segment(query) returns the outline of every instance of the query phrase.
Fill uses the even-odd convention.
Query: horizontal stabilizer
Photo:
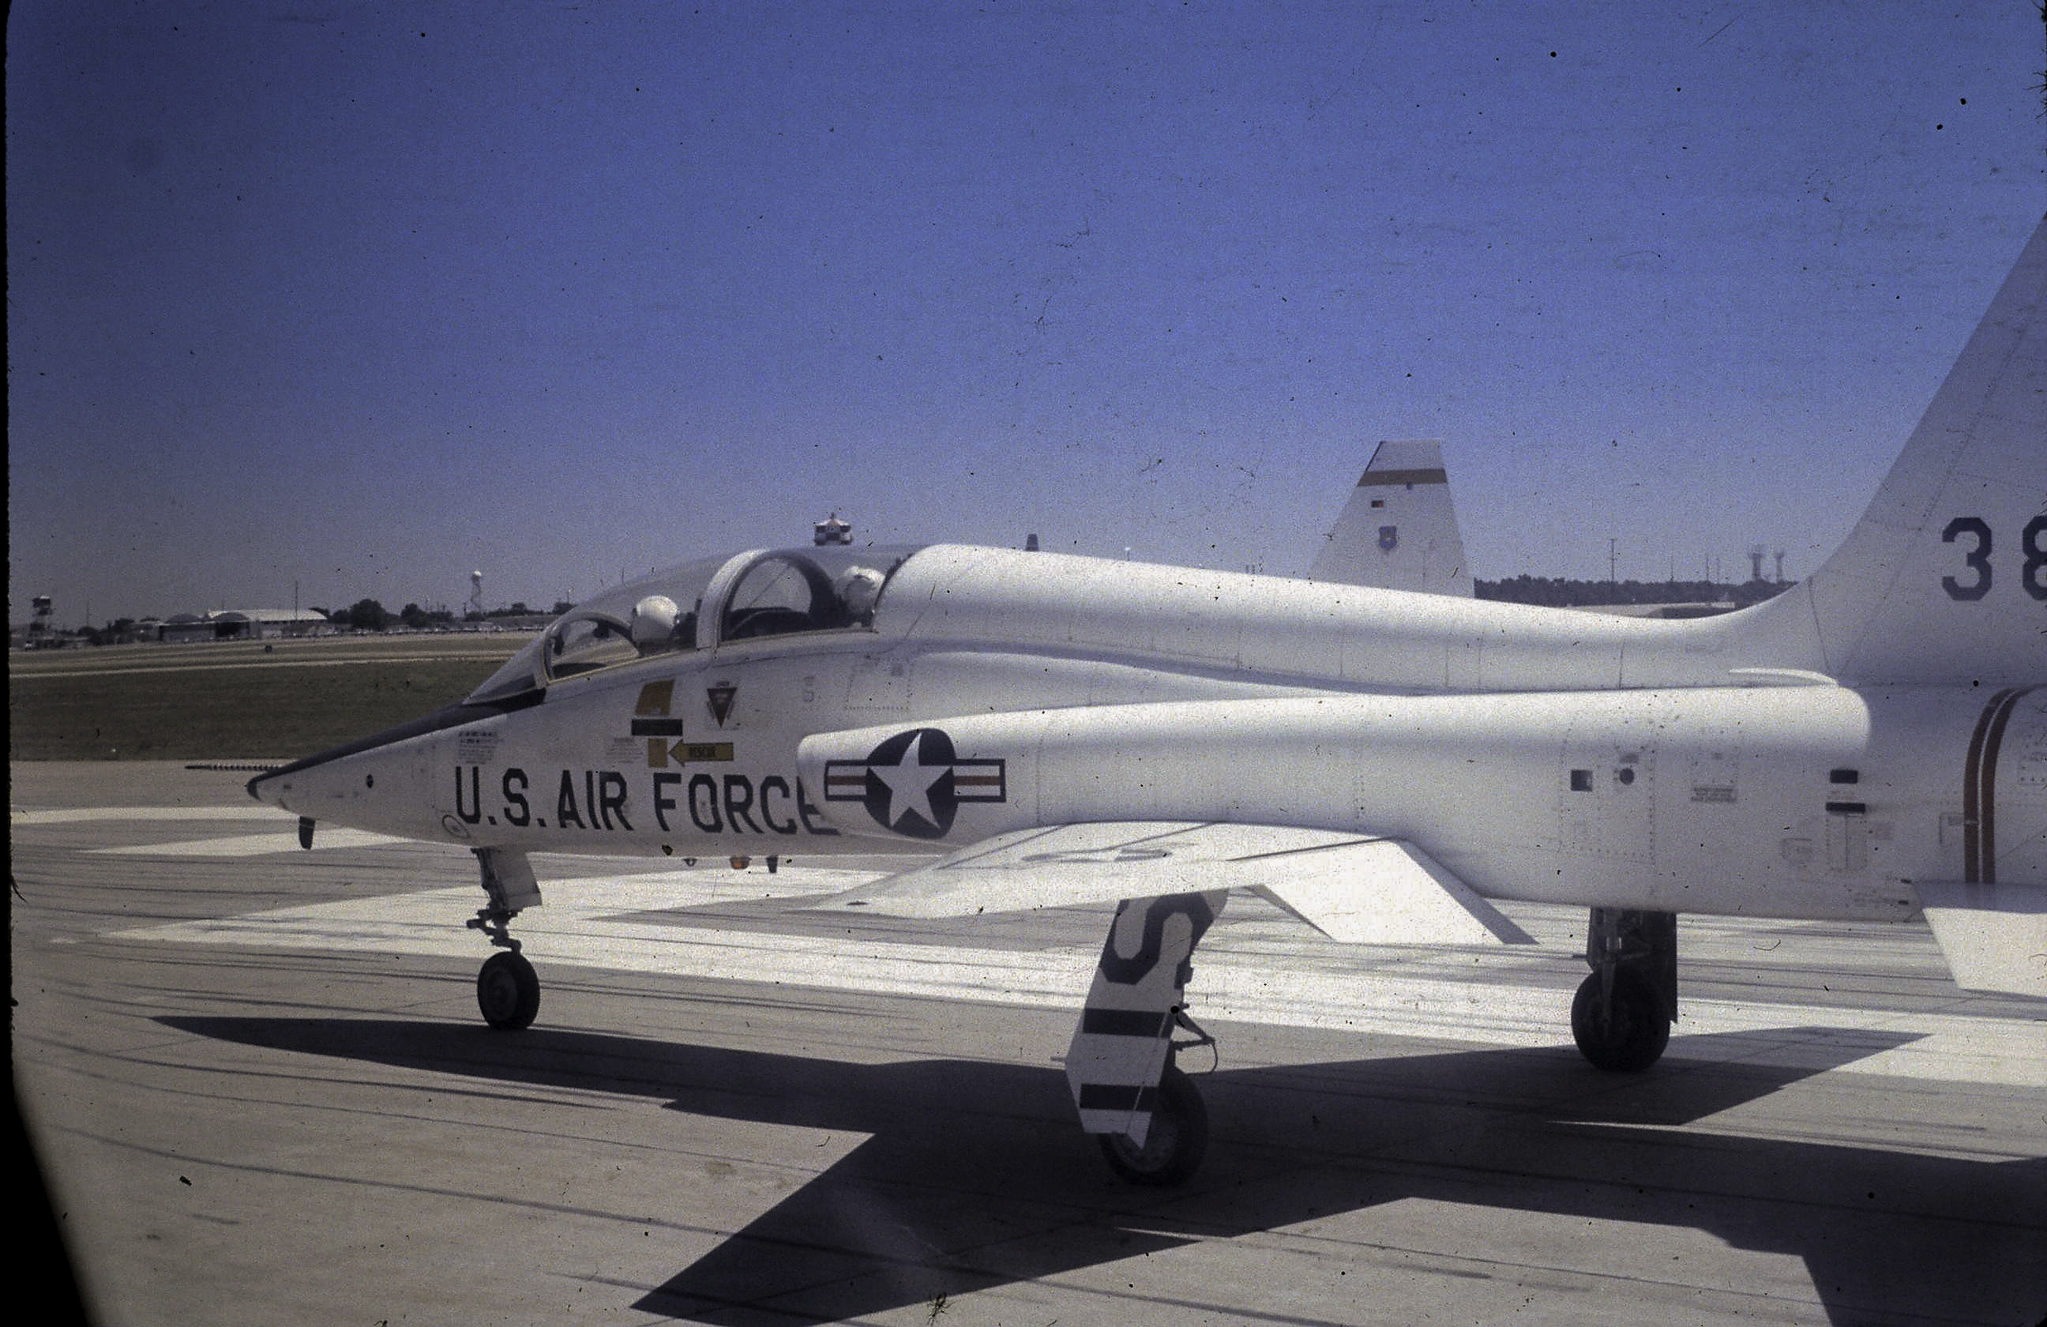
[[[939,918],[1234,888],[1260,888],[1299,916],[1340,941],[1383,943],[1531,943],[1526,933],[1412,845],[1353,833],[1284,826],[1183,822],[1105,822],[1042,827],[1000,834],[919,867],[818,903],[818,910],[860,909],[895,916]]]
[[[1923,882],[1915,886],[1930,926],[1957,984],[1965,990],[2047,997],[2047,885]]]

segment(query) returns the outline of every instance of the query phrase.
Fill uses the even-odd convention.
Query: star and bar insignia
[[[1006,802],[1006,761],[999,759],[961,759],[949,735],[937,728],[921,728],[894,735],[876,746],[864,760],[833,760],[826,763],[824,794],[826,802],[861,802],[874,821],[893,832],[919,838],[939,838],[949,832],[961,802]]]

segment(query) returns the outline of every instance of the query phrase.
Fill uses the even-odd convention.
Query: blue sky
[[[10,619],[49,592],[63,622],[229,606],[423,601],[460,605],[478,568],[492,602],[580,597],[628,574],[726,549],[801,541],[834,508],[872,540],[1016,543],[1035,530],[1049,549],[1300,573],[1378,438],[1443,438],[1474,573],[1604,576],[1612,538],[1624,578],[1739,570],[1751,542],[1785,548],[1791,574],[1809,571],[1853,521],[2047,204],[2042,23],[2032,0],[1894,3],[919,4],[15,3],[7,27]]]

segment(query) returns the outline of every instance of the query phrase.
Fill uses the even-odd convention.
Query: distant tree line
[[[454,613],[445,609],[428,610],[415,603],[408,603],[394,615],[375,598],[364,598],[344,609],[330,610],[315,607],[336,627],[370,631],[386,631],[395,624],[411,630],[420,630],[439,625],[452,625],[457,619]],[[472,611],[463,614],[460,620],[473,623],[507,619],[558,616],[574,607],[570,601],[556,601],[551,610],[533,609],[521,600],[507,606],[495,608],[482,613]]]
[[[1774,597],[1790,586],[1758,580],[1739,584],[1702,581],[1641,582],[1538,577],[1525,575],[1497,581],[1474,580],[1476,598],[1557,607],[1598,605],[1728,603],[1740,608]],[[312,608],[338,628],[382,632],[396,625],[415,631],[451,625],[458,619],[447,609],[430,610],[409,602],[394,615],[375,598],[366,597],[342,609]],[[100,627],[85,626],[56,634],[78,638],[94,646],[131,643],[139,639],[137,621],[123,616]],[[520,601],[482,613],[465,613],[461,620],[471,622],[561,615],[574,607],[570,601],[557,600],[550,610],[537,610]]]
[[[1588,580],[1523,575],[1499,581],[1474,580],[1477,598],[1556,607],[1602,605],[1667,604],[1731,602],[1739,608],[1769,599],[1790,587],[1760,580],[1737,584],[1706,581],[1672,581],[1656,582]]]
[[[428,609],[416,603],[408,603],[394,614],[375,598],[365,597],[346,607],[332,610],[316,605],[310,607],[336,628],[382,632],[398,627],[416,631],[452,625],[459,619],[448,609]],[[147,630],[133,617],[120,617],[97,627],[89,625],[52,630],[52,639],[79,642],[93,646],[127,644],[156,639],[156,623],[152,622]],[[550,610],[536,610],[521,601],[483,613],[467,613],[459,620],[473,622],[558,616],[574,606],[569,601],[557,601]]]
[[[395,623],[411,630],[420,630],[436,624],[452,624],[455,616],[447,610],[426,610],[416,603],[408,603],[395,615],[375,598],[364,598],[345,608],[330,611],[316,607],[314,611],[322,612],[331,624],[343,628],[370,631],[385,631]]]

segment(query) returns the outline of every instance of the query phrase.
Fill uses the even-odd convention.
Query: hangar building
[[[219,640],[242,640],[305,636],[324,633],[329,626],[326,616],[311,610],[260,609],[232,610],[221,609],[201,615],[179,614],[164,621],[159,627],[158,638],[167,643]]]

